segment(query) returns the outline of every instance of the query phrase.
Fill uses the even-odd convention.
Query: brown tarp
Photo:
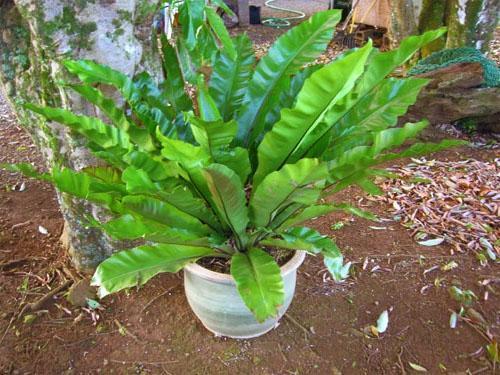
[[[390,25],[391,14],[390,9],[390,0],[354,0],[355,10],[353,14],[354,22],[356,23],[360,23],[377,27],[383,27],[389,29]]]

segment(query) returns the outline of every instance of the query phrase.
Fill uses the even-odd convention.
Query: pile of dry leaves
[[[495,260],[500,254],[500,157],[490,162],[484,162],[472,159],[454,162],[448,161],[429,160],[423,159],[412,159],[413,163],[402,167],[388,168],[392,172],[398,174],[401,178],[385,180],[381,185],[386,194],[382,196],[367,198],[371,200],[386,202],[391,205],[395,221],[399,220],[412,231],[412,237],[422,245],[430,246],[446,243],[451,245],[454,250],[461,252],[472,250],[482,261]]]

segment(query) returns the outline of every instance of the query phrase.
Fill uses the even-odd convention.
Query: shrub
[[[302,226],[309,219],[337,210],[343,210],[368,218],[372,215],[343,203],[326,203],[325,197],[355,184],[370,193],[380,192],[372,180],[379,173],[374,166],[396,158],[414,156],[448,147],[453,143],[446,141],[439,144],[414,144],[397,153],[389,152],[392,148],[401,146],[427,125],[425,121],[396,127],[398,117],[405,113],[427,81],[419,78],[386,78],[394,69],[404,63],[421,47],[444,34],[442,29],[407,38],[397,50],[381,53],[369,42],[362,48],[346,52],[327,65],[304,66],[314,62],[331,40],[341,12],[335,10],[318,13],[280,37],[262,59],[256,64],[251,42],[245,34],[231,38],[213,9],[202,1],[190,0],[181,7],[180,24],[173,43],[162,39],[165,79],[158,86],[146,72],[132,79],[110,68],[91,61],[65,61],[65,67],[82,81],[69,86],[100,109],[109,121],[75,114],[67,110],[28,104],[28,108],[50,120],[63,124],[85,137],[90,150],[108,165],[104,167],[91,167],[78,171],[55,165],[49,174],[39,174],[29,165],[9,166],[14,170],[52,182],[60,191],[101,205],[114,215],[113,219],[103,223],[94,222],[113,237],[122,240],[144,239],[144,245],[118,252],[99,265],[92,282],[99,287],[101,297],[128,287],[143,284],[159,272],[177,272],[186,264],[208,256],[231,260],[230,270],[243,300],[259,321],[275,315],[284,295],[279,266],[266,249],[273,248],[305,251],[323,256],[325,265],[336,281],[347,277],[349,268],[335,243],[315,230]],[[113,85],[127,101],[127,110],[120,108],[97,88],[95,84]]]

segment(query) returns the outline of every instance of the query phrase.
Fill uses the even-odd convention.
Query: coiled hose
[[[262,21],[263,25],[276,28],[287,27],[291,26],[291,20],[297,20],[305,18],[306,14],[300,11],[283,7],[281,7],[274,5],[270,5],[277,0],[267,0],[264,5],[270,8],[277,10],[291,13],[296,14],[296,16],[284,17],[274,17],[268,18]]]

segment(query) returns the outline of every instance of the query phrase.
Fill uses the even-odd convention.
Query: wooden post
[[[250,21],[249,10],[249,0],[238,0],[238,14],[239,22],[240,26],[245,26],[249,25]]]

